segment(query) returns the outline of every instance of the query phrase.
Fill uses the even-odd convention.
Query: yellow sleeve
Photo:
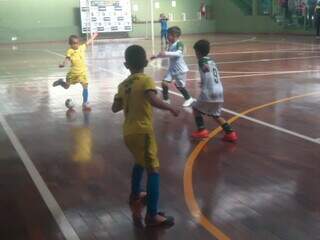
[[[86,51],[86,44],[81,44],[79,47],[81,51]]]
[[[69,48],[71,49],[68,49],[66,53],[66,57],[71,58],[73,51],[73,49]]]
[[[118,91],[114,98],[115,99],[122,99],[123,97],[122,91],[123,93],[122,89],[122,85],[119,85],[118,87]]]
[[[156,85],[153,79],[149,77],[147,77],[144,84],[144,91],[148,91],[152,90],[150,91],[156,91],[154,92],[158,91],[156,89]]]

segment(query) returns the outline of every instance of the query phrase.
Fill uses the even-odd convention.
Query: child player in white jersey
[[[206,138],[209,136],[209,132],[205,127],[204,122],[203,115],[211,116],[223,129],[225,133],[223,140],[231,142],[236,142],[238,138],[236,132],[232,128],[229,123],[224,120],[221,116],[221,113],[224,100],[223,87],[220,78],[219,72],[215,63],[208,55],[210,51],[210,43],[206,40],[200,40],[194,44],[194,48],[196,55],[198,59],[200,76],[201,76],[201,92],[196,102],[192,104],[195,120],[198,130],[192,133],[192,137],[197,138]]]
[[[186,88],[186,81],[187,73],[189,70],[185,62],[183,57],[184,45],[179,39],[181,35],[181,29],[178,27],[172,27],[168,29],[168,36],[169,46],[168,51],[161,52],[157,55],[152,57],[151,60],[158,58],[169,58],[170,64],[169,62],[169,67],[162,83],[162,87],[163,99],[168,102],[169,100],[169,88],[168,84],[175,80],[175,85],[181,93],[185,99],[185,102],[183,103],[183,107],[187,107],[191,106],[194,100],[189,94]]]

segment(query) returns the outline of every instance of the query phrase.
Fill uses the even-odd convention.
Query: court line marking
[[[220,41],[219,43],[219,41],[211,43],[210,44],[211,46],[222,45],[234,44],[239,43],[253,42],[258,38],[254,37],[252,37],[250,38],[241,40],[229,41],[224,42]]]
[[[292,131],[276,125],[271,124],[255,118],[247,116],[244,115],[246,114],[238,113],[237,112],[227,109],[223,108],[222,111],[238,117],[239,118],[245,119],[252,122],[268,127],[281,132],[286,133],[293,136],[309,141],[313,143],[320,144],[320,143],[317,139]],[[172,91],[168,91],[172,94],[183,98],[183,96],[179,93]],[[311,94],[309,95],[313,95],[320,94],[320,92],[315,92]],[[159,88],[158,86],[157,89],[161,90],[160,86]]]
[[[245,54],[262,53],[276,53],[295,52],[315,52],[318,50],[320,50],[320,48],[307,48],[303,49],[295,48],[287,48],[283,49],[276,49],[258,50],[239,51],[229,52],[210,52],[209,55],[221,55],[240,54]],[[195,57],[194,53],[193,55],[189,54],[190,55],[183,55],[186,57]]]
[[[218,127],[211,132],[208,139],[206,139],[198,144],[189,156],[185,165],[183,181],[184,183],[184,190],[185,200],[191,214],[197,221],[201,225],[213,236],[219,240],[230,240],[230,238],[218,228],[202,213],[201,209],[197,203],[193,188],[193,170],[194,164],[196,160],[205,146],[218,134],[222,131],[222,127]],[[312,93],[295,96],[274,101],[269,103],[254,107],[242,112],[242,113],[229,119],[228,121],[230,124],[238,120],[242,115],[246,115],[255,111],[274,105],[285,102],[304,97],[316,95],[320,94],[320,92],[314,92]]]
[[[219,65],[232,64],[249,63],[264,62],[280,61],[285,60],[292,60],[309,59],[320,58],[320,56],[303,56],[305,57],[301,57],[283,58],[279,58],[261,59],[246,60],[232,61],[228,61],[220,62],[218,61],[215,63]],[[195,66],[199,64],[197,64],[188,64],[188,66]]]
[[[0,122],[3,128],[14,148],[18,154],[24,165],[32,180],[39,192],[43,200],[54,218],[62,233],[67,240],[81,240],[77,234],[72,226],[66,217],[62,209],[52,194],[38,171],[33,163],[31,159],[18,138],[2,114],[0,114]]]

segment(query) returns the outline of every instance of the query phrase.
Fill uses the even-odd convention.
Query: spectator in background
[[[318,1],[314,0],[307,0],[307,22],[309,27],[312,27],[313,26],[314,12],[316,6],[316,2]]]
[[[318,0],[318,1],[315,7],[314,12],[316,27],[316,38],[319,39],[320,37],[320,0]]]
[[[160,16],[160,21],[159,19],[161,26],[161,46],[163,46],[163,39],[165,42],[165,44],[167,48],[168,42],[168,18],[164,15],[166,14],[161,13]]]

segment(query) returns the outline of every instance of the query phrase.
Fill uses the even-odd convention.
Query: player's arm
[[[97,38],[98,34],[99,33],[94,33],[90,39],[85,43],[87,46],[89,45]]]
[[[118,97],[118,93],[116,96],[115,94],[114,100],[112,106],[112,110],[115,114],[116,113],[123,110],[123,104],[122,99]]]
[[[66,64],[70,62],[70,57],[66,56],[64,60],[60,65],[59,63],[59,67],[62,68],[66,66]]]
[[[163,101],[158,97],[157,98],[157,94],[155,90],[147,90],[145,93],[148,100],[152,106],[159,109],[168,111],[172,113],[173,115],[177,117],[179,115],[180,111],[176,108],[171,105],[166,103]]]

